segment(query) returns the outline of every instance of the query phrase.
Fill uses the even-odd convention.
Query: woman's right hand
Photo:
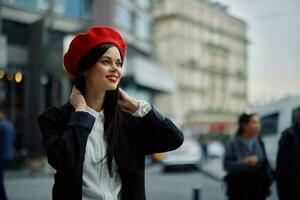
[[[257,164],[258,160],[259,160],[257,156],[253,155],[251,156],[249,156],[244,159],[244,164],[247,166],[251,166],[249,167],[254,166]]]
[[[71,105],[75,108],[76,111],[85,111],[86,105],[87,105],[85,100],[81,92],[74,86],[73,85],[72,92],[69,98],[70,100]]]

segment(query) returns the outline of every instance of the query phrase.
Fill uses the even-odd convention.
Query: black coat
[[[300,199],[300,129],[295,126],[287,129],[282,133],[281,138],[279,142],[279,147],[277,156],[276,171],[277,187],[278,195],[280,200],[296,200]]]
[[[82,185],[83,163],[85,155],[85,149],[88,137],[95,122],[95,118],[87,112],[74,112],[74,109],[69,102],[60,108],[52,107],[49,108],[39,116],[39,123],[42,134],[43,142],[47,153],[48,161],[53,168],[56,169],[56,174],[54,175],[55,183],[52,190],[53,200],[64,200],[68,199],[77,200],[82,200]],[[115,159],[118,166],[122,184],[122,200],[145,200],[144,165],[144,155],[160,152],[164,152],[176,149],[183,143],[183,134],[171,121],[163,116],[152,106],[152,110],[146,116],[139,118],[127,114],[127,119],[121,129],[126,136],[128,145],[127,145],[131,158],[134,162],[141,173],[131,173],[123,169],[120,160],[122,152],[115,154]]]

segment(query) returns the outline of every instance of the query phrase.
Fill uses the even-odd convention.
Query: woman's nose
[[[117,70],[117,68],[116,64],[112,63],[111,66],[111,68],[109,69],[113,70]]]
[[[111,64],[110,70],[111,72],[115,72],[118,71],[119,72],[120,71],[119,67],[115,64]]]

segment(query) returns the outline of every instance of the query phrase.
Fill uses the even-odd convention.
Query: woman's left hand
[[[137,100],[130,96],[123,90],[120,87],[119,89],[119,99],[118,103],[122,110],[126,112],[133,113],[134,113],[138,110],[139,106],[139,104]]]

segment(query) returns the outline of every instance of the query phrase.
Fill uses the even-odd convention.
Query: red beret
[[[65,69],[71,76],[75,76],[77,68],[78,63],[85,54],[94,47],[103,44],[114,44],[119,50],[121,54],[122,59],[124,59],[126,52],[126,44],[119,32],[114,29],[110,27],[99,26],[97,27],[93,27],[89,29],[86,33],[80,33],[75,36],[71,42],[67,51],[64,56],[64,63]]]

